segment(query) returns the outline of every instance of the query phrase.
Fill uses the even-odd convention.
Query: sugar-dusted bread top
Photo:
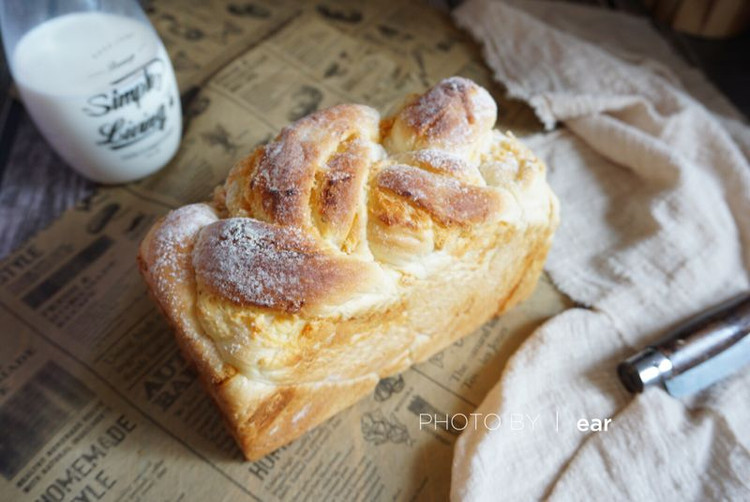
[[[358,343],[355,332],[340,333],[334,324],[342,320],[372,322],[382,318],[390,323],[409,314],[399,307],[415,282],[448,273],[468,252],[476,263],[496,245],[497,225],[522,229],[534,223],[556,224],[556,204],[545,180],[545,166],[516,139],[493,129],[498,109],[487,91],[469,80],[453,76],[423,94],[411,97],[392,115],[382,119],[375,109],[359,105],[340,105],[317,112],[284,128],[273,141],[259,147],[232,169],[224,185],[217,188],[212,204],[189,205],[171,213],[148,236],[140,253],[155,294],[167,312],[187,312],[188,328],[205,335],[206,367],[220,380],[236,370],[257,381],[281,383],[355,377],[381,368],[393,354],[352,361],[346,357],[346,347]],[[393,344],[410,345],[406,339]]]

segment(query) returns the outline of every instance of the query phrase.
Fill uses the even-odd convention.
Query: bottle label
[[[88,98],[84,113],[91,117],[105,117],[109,119],[98,127],[99,137],[97,144],[112,150],[118,150],[140,142],[165,129],[167,121],[167,107],[174,107],[174,99],[164,87],[165,62],[160,58],[155,58],[142,66],[115,80],[109,93],[98,93]],[[143,111],[141,116],[136,112]]]

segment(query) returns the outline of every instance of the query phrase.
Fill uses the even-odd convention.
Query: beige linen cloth
[[[528,143],[548,164],[550,181],[561,201],[561,223],[546,268],[558,287],[580,305],[556,316],[536,331],[510,360],[501,379],[476,412],[491,417],[488,426],[469,427],[457,441],[452,474],[452,497],[456,500],[532,500],[544,497],[559,500],[750,500],[750,368],[691,398],[678,400],[655,388],[634,398],[623,390],[615,374],[616,364],[681,320],[749,288],[750,252],[750,130],[737,120],[737,114],[699,74],[680,62],[645,20],[603,10],[527,0],[517,2],[469,1],[454,13],[455,20],[483,45],[486,61],[512,96],[529,102],[547,127],[563,123],[561,130],[531,138]],[[613,418],[607,432],[580,432],[576,425],[579,418]]]

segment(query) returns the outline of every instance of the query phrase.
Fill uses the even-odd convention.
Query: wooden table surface
[[[8,94],[10,79],[4,61],[0,61],[0,236],[0,258],[5,256],[35,233],[49,225],[65,210],[93,193],[97,185],[85,179],[70,169],[48,145],[26,113],[20,103]],[[745,91],[750,83],[750,65],[747,60],[750,53],[750,34],[728,42],[709,42],[673,34],[661,27],[662,31],[689,62],[702,68],[748,117],[750,106],[750,94]],[[576,0],[580,3],[598,4],[605,7],[639,12],[637,0]]]

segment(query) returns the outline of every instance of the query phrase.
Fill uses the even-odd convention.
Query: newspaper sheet
[[[422,4],[407,2],[250,2],[165,0],[148,4],[148,11],[175,61],[183,93],[200,86],[185,109],[186,131],[180,152],[166,169],[136,184],[99,190],[0,264],[0,500],[69,501],[124,500],[443,500],[448,494],[453,445],[463,425],[458,421],[435,427],[420,427],[420,414],[445,415],[470,414],[497,381],[507,358],[535,326],[568,305],[545,278],[527,303],[402,374],[382,380],[372,395],[286,446],[256,462],[245,462],[213,404],[203,391],[192,368],[182,360],[167,325],[147,295],[134,261],[138,244],[155,219],[181,204],[205,199],[234,163],[291,121],[322,107],[342,102],[363,102],[386,111],[407,93],[421,91],[447,75],[466,75],[491,89],[501,106],[499,125],[521,135],[540,129],[528,108],[506,101],[492,84],[475,47],[440,13]]]

